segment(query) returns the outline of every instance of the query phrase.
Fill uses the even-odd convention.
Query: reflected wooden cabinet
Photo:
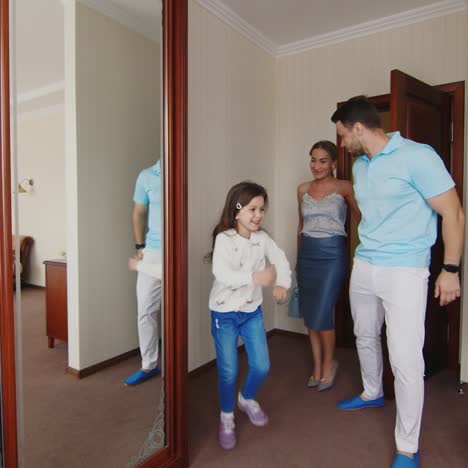
[[[67,342],[68,338],[67,301],[67,265],[65,260],[52,260],[50,261],[44,261],[46,276],[46,334],[48,338],[48,347],[53,349],[55,339]]]

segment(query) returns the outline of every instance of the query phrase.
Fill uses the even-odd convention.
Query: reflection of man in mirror
[[[128,377],[125,381],[125,385],[135,385],[159,374],[158,361],[158,347],[159,337],[158,322],[161,306],[161,275],[155,275],[154,270],[161,272],[161,233],[162,211],[162,189],[160,160],[154,165],[141,171],[137,179],[135,188],[133,213],[132,218],[136,252],[136,257],[133,261],[129,261],[130,268],[138,270],[137,284],[136,288],[138,309],[138,333],[142,364],[141,369]]]

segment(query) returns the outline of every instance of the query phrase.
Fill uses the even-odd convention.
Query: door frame
[[[452,144],[452,177],[456,184],[456,190],[463,204],[464,164],[464,134],[465,112],[465,81],[458,81],[434,86],[434,88],[451,95],[452,105],[453,139]],[[460,330],[461,310],[460,300],[456,300],[447,306],[449,327],[448,348],[448,369],[459,370]],[[347,339],[346,321],[343,319],[345,311],[350,309],[348,292],[349,278],[337,304],[337,346],[348,347],[354,346],[354,342]],[[337,133],[338,158],[337,167],[337,177],[350,180],[353,161],[347,155],[345,149],[341,147],[341,139]],[[390,111],[390,94],[385,94],[368,98],[376,106],[378,111]],[[350,254],[349,235],[347,241],[347,247],[348,257]],[[349,233],[350,222],[348,217],[346,228]],[[460,273],[461,284],[463,284],[463,272]],[[339,101],[337,108],[344,103]]]
[[[166,443],[165,447],[143,463],[141,467],[188,467],[188,429],[187,418],[188,404],[187,307],[188,275],[187,260],[188,256],[187,163],[187,62],[188,0],[163,0],[163,135],[164,163],[166,168],[164,185],[165,203],[164,287],[165,343],[164,361],[165,427]],[[9,468],[18,468],[18,429],[16,391],[15,342],[15,319],[14,314],[12,237],[10,123],[9,10],[9,0],[0,0],[0,230],[0,324],[1,402],[4,467]]]

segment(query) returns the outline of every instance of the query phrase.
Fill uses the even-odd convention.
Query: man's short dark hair
[[[359,95],[351,98],[339,107],[334,113],[331,118],[333,123],[341,122],[345,127],[350,128],[356,123],[358,122],[370,129],[382,128],[381,119],[375,106],[369,101],[367,97],[363,95]]]

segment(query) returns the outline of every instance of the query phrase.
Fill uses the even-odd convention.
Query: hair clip
[[[237,201],[236,207],[238,210],[242,209],[242,205],[238,202]]]

